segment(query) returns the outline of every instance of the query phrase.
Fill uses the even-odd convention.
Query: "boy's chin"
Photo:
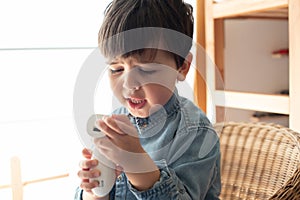
[[[129,111],[132,116],[140,118],[145,118],[149,117],[149,109],[145,108],[139,109],[135,109],[127,106],[127,110]]]
[[[159,110],[163,108],[163,106],[161,105],[155,104],[157,105],[153,105],[150,109],[149,107],[145,107],[141,109],[135,109],[129,108],[127,107],[128,111],[129,109],[130,114],[134,116],[134,117],[145,118],[149,117],[151,115]]]
[[[131,112],[129,113],[135,117],[141,118],[145,118],[149,117],[149,112],[144,112],[140,110],[134,110],[130,109],[129,111]]]

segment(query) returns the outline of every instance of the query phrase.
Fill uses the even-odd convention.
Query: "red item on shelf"
[[[279,50],[273,51],[272,53],[272,57],[279,58],[285,55],[288,55],[289,53],[289,49],[281,49]]]

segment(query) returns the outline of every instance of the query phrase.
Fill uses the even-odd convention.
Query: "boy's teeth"
[[[139,104],[143,102],[143,100],[139,100],[131,99],[132,102],[136,104]]]

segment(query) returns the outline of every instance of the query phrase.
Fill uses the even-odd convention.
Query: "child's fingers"
[[[92,169],[92,168],[97,166],[98,165],[98,161],[94,159],[92,161],[91,159],[92,155],[92,151],[86,148],[85,147],[82,151],[82,155],[88,160],[83,160],[79,163],[79,167],[82,169],[79,171],[78,171],[77,175],[81,180],[80,188],[89,193],[92,194],[92,189],[99,186],[99,182],[95,180],[91,180],[91,178],[96,178],[100,176],[101,174],[101,172],[97,169]]]
[[[136,134],[136,130],[134,126],[130,123],[129,118],[125,115],[112,115],[114,116],[108,117],[103,118],[104,123],[112,130],[117,133],[121,135],[127,134],[130,135],[134,135]]]
[[[80,187],[81,188],[87,192],[91,192],[92,189],[96,187],[98,187],[99,183],[99,182],[95,180],[96,181],[86,182],[85,181],[81,182]]]
[[[121,134],[115,131],[115,130],[110,127],[111,125],[109,127],[108,123],[103,120],[101,120],[101,119],[97,121],[97,125],[101,132],[105,134],[106,136],[110,138],[114,138],[118,135],[119,135]]]
[[[127,134],[132,136],[136,136],[137,135],[137,131],[135,127],[134,127],[130,121],[129,117],[127,115],[123,115],[124,114],[120,115],[112,115],[112,117],[116,122],[120,129]]]
[[[118,114],[120,115],[113,114],[111,117],[116,120],[123,122],[127,124],[130,123],[129,117],[128,116],[123,114]]]
[[[82,156],[83,154],[84,158],[89,159],[91,159],[92,155],[92,154],[91,150],[90,150],[86,148],[85,147],[82,151]]]
[[[118,133],[121,134],[127,133],[122,129],[121,125],[122,127],[121,123],[123,122],[117,120],[112,117],[106,117],[104,118],[103,119],[103,120],[106,124],[108,126],[113,130]]]
[[[78,171],[77,175],[78,175],[79,178],[83,180],[87,180],[91,178],[96,178],[100,176],[101,174],[101,172],[100,171],[96,169],[91,169],[93,170],[82,170]]]
[[[98,165],[98,161],[94,159],[95,160],[84,160],[80,161],[79,166],[81,169],[87,170],[91,168],[96,167]]]

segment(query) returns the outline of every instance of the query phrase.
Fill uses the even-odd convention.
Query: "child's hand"
[[[86,160],[82,160],[79,165],[80,165],[81,170],[79,171],[78,172],[78,176],[81,180],[81,182],[80,186],[85,192],[89,193],[89,195],[93,196],[92,189],[98,186],[99,183],[95,180],[90,182],[89,179],[91,178],[95,178],[99,177],[101,173],[99,170],[95,169],[90,169],[97,166],[98,162],[97,160],[91,160],[92,155],[91,151],[85,148],[84,150],[83,148],[82,154]]]
[[[101,153],[116,164],[121,165],[127,177],[131,183],[136,189],[140,190],[144,190],[152,187],[155,182],[159,180],[160,174],[159,170],[151,158],[141,145],[137,130],[131,123],[129,119],[126,115],[114,115],[110,117],[105,117],[101,120],[97,121],[97,125],[100,130],[106,135],[106,137],[98,138],[94,140],[96,146]]]
[[[80,187],[85,191],[83,195],[83,199],[85,200],[89,200],[105,199],[105,196],[104,198],[100,198],[96,196],[92,193],[92,189],[98,186],[99,184],[96,180],[90,181],[90,178],[96,178],[100,176],[101,172],[97,169],[91,169],[95,167],[96,167],[99,161],[95,160],[91,160],[92,155],[91,151],[85,148],[84,150],[83,148],[82,154],[86,160],[82,160],[79,165],[80,165],[81,170],[78,171],[78,176],[81,180],[81,182]],[[117,168],[116,171],[116,176],[120,175],[121,171],[122,173],[122,168]]]
[[[136,129],[131,123],[129,119],[126,115],[114,115],[109,117],[105,117],[97,121],[97,126],[107,137],[98,138],[94,140],[96,146],[102,154],[115,163],[121,165],[125,171],[131,170],[128,165],[128,161],[135,164],[135,159],[138,159],[142,157],[146,154],[145,150],[141,146],[139,137]]]

